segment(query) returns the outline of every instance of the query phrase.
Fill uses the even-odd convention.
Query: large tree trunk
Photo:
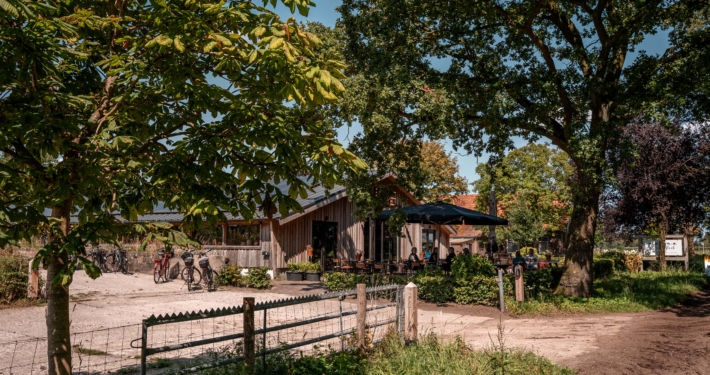
[[[573,197],[573,209],[570,222],[565,260],[566,269],[562,277],[558,288],[556,292],[570,296],[587,298],[591,296],[593,283],[592,273],[594,242],[599,205],[600,190],[596,188],[597,184],[590,177],[581,174],[578,167],[578,180],[575,188],[576,192]]]
[[[47,272],[48,292],[47,311],[46,315],[47,337],[48,375],[71,375],[71,352],[69,306],[69,289],[60,285],[51,285],[54,278],[68,262],[68,255],[66,251],[58,252],[56,248],[52,252]],[[67,201],[62,207],[55,207],[51,215],[62,220],[61,229],[66,235],[69,230],[69,225],[71,201]],[[50,238],[50,242],[57,239]]]

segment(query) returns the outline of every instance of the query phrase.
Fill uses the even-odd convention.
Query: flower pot
[[[360,262],[359,261],[361,260],[362,256],[362,254],[356,254],[356,261]]]
[[[312,250],[307,250],[307,255],[310,256],[308,257],[313,256],[313,250],[311,249]]]
[[[320,281],[321,274],[319,273],[306,272],[305,275],[306,281]]]
[[[286,273],[287,277],[287,281],[303,281],[304,277],[304,274],[300,272],[288,272]]]

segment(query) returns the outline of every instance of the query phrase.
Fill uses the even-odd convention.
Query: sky
[[[297,12],[293,15],[288,8],[279,2],[276,8],[276,12],[283,19],[292,17],[300,22],[311,21],[319,22],[330,27],[334,27],[336,22],[340,15],[335,8],[342,4],[342,0],[315,0],[316,6],[310,10],[308,18],[302,16]],[[457,151],[453,149],[451,141],[444,141],[445,148],[454,154],[458,161],[460,174],[465,177],[470,182],[476,181],[479,177],[475,170],[478,165],[486,163],[488,159],[489,155],[485,154],[478,158],[473,155],[467,155],[464,150]],[[639,51],[645,50],[648,54],[660,54],[667,48],[668,44],[667,39],[668,35],[665,31],[648,37],[636,48],[636,52],[630,52],[627,56],[627,61],[630,62],[634,60]],[[338,137],[340,142],[347,146],[350,138],[362,130],[360,124],[354,124],[350,129],[344,128],[338,129]],[[523,147],[528,142],[521,138],[515,138],[514,143],[516,148]]]

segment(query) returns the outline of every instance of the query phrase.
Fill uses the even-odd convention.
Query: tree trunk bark
[[[566,269],[562,277],[556,293],[570,296],[587,298],[591,296],[593,283],[592,273],[594,242],[594,238],[599,207],[600,190],[596,187],[597,183],[587,176],[583,175],[578,167],[578,180],[575,187],[577,191],[573,197],[573,209],[570,221],[567,248],[565,255],[565,261]]]
[[[47,272],[48,292],[47,311],[46,315],[47,337],[48,375],[71,375],[71,352],[69,306],[69,286],[51,285],[52,282],[68,262],[68,255],[66,251],[58,252],[58,245],[52,252]],[[51,216],[62,219],[61,229],[66,235],[69,231],[71,200],[67,200],[64,205],[53,209]],[[55,238],[50,238],[50,242],[54,242]]]
[[[659,271],[665,271],[666,267],[665,247],[666,231],[666,218],[665,214],[661,214],[658,230],[659,232],[659,240],[660,244],[659,255]]]

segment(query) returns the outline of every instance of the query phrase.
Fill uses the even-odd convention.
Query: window
[[[197,232],[196,239],[204,245],[221,245],[223,236],[222,237],[223,228],[220,224],[216,226],[204,226]]]
[[[426,252],[432,253],[435,248],[435,237],[436,231],[432,229],[422,229],[422,247],[421,251]]]
[[[247,246],[260,246],[260,225],[228,225],[226,245]]]
[[[540,238],[538,244],[538,252],[540,253],[545,252],[549,250],[549,237],[545,236],[544,236]]]

